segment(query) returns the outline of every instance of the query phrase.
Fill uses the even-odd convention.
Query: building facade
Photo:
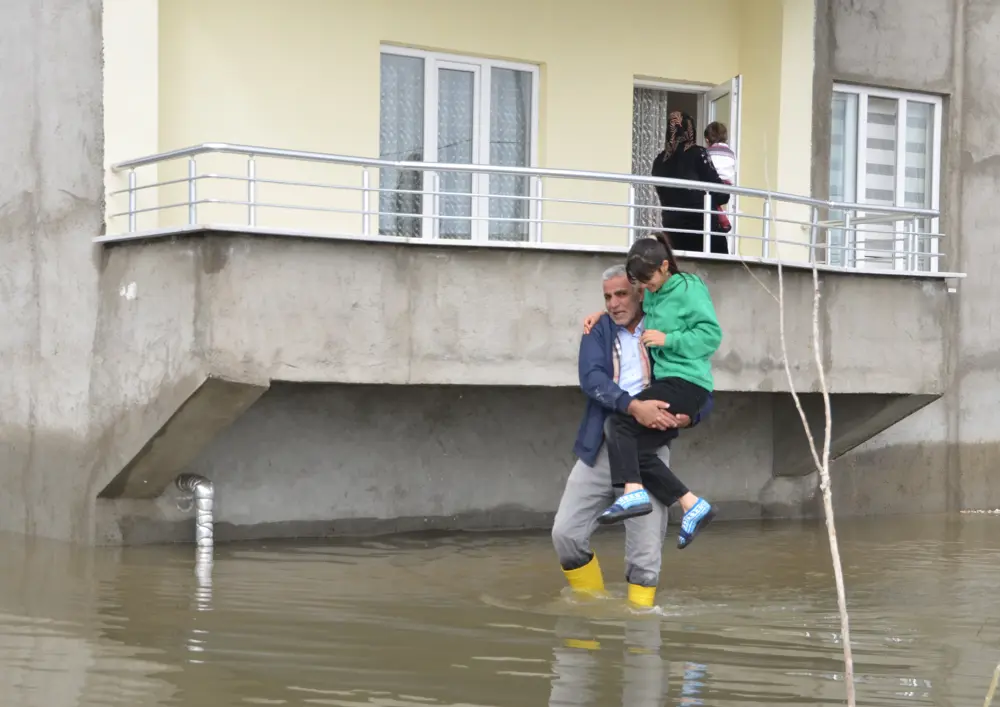
[[[688,266],[709,280],[726,334],[716,361],[718,407],[711,420],[676,443],[677,467],[733,518],[814,515],[817,485],[784,372],[785,357],[815,427],[821,405],[812,336],[812,268],[821,283],[819,356],[828,374],[834,414],[835,492],[840,513],[947,511],[995,504],[990,465],[999,438],[988,423],[992,392],[999,389],[990,236],[990,97],[1000,90],[987,62],[1000,17],[987,2],[824,0],[715,0],[697,5],[671,1],[505,3],[177,0],[91,0],[5,8],[3,52],[6,174],[0,176],[5,255],[0,261],[2,391],[0,529],[103,544],[190,538],[191,522],[178,508],[171,481],[184,471],[210,476],[217,486],[218,537],[263,537],[438,528],[542,526],[557,504],[582,406],[575,366],[580,317],[600,306],[600,275],[635,239],[657,228],[658,206],[648,174],[672,109],[727,124],[738,163],[728,255],[687,253]],[[785,265],[787,353],[781,350],[776,300],[778,260]]]

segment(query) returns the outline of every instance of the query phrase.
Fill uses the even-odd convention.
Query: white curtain
[[[438,150],[437,161],[442,163],[463,164],[473,164],[474,146],[475,76],[473,72],[447,69],[440,69],[438,73]],[[472,239],[472,195],[473,174],[463,172],[441,172],[439,181],[442,194],[439,200],[440,218],[439,237],[449,239]],[[465,217],[460,219],[447,219],[453,217]]]
[[[650,176],[654,159],[663,149],[669,114],[667,103],[668,92],[660,89],[635,87],[633,94],[632,167],[632,173],[636,175]],[[650,235],[651,230],[660,230],[661,218],[659,209],[640,208],[635,211],[637,229],[636,236]],[[659,201],[654,188],[650,185],[636,185],[636,205],[659,207]]]
[[[896,206],[897,142],[897,126],[899,101],[872,96],[867,100],[866,127],[867,137],[864,153],[865,184],[864,203],[876,206]],[[873,224],[862,227],[864,239],[864,264],[867,269],[894,268],[896,239],[902,239],[902,234],[894,234],[895,224]]]
[[[932,151],[934,106],[930,104],[907,100],[904,189],[904,206],[915,208],[932,208],[932,193],[933,155]],[[917,252],[926,253],[931,252],[932,244],[930,238],[922,238],[915,244]],[[917,256],[916,265],[918,270],[928,271],[932,269],[931,257]],[[926,219],[919,222],[919,232],[927,233],[931,231],[931,219]]]
[[[490,123],[490,165],[525,167],[530,164],[530,131],[532,111],[532,75],[527,72],[495,67],[491,72]],[[489,210],[490,218],[515,219],[528,219],[530,212],[529,201],[525,199],[498,198],[498,195],[529,197],[530,181],[527,177],[514,175],[491,175],[489,180],[491,196]],[[489,236],[490,240],[523,241],[528,239],[530,225],[521,221],[489,221]]]
[[[857,94],[837,93],[833,95],[832,106],[830,168],[830,200],[842,202],[856,202],[857,148],[857,122],[858,100]],[[832,265],[848,265],[845,248],[849,241],[853,243],[853,236],[842,229],[830,229],[827,239],[828,246],[826,262]],[[844,219],[846,213],[834,210],[830,214],[830,219],[836,221]]]
[[[383,53],[381,57],[380,114],[380,158],[389,160],[424,161],[424,59]],[[394,169],[381,169],[380,177],[379,211],[383,214],[378,218],[379,234],[406,237],[421,237],[421,218],[384,214],[420,214],[422,209],[422,173],[415,171],[402,171]]]

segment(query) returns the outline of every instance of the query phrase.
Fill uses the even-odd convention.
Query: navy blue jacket
[[[579,376],[581,388],[588,397],[587,403],[574,448],[574,454],[589,466],[593,466],[604,441],[604,424],[609,414],[614,411],[626,414],[633,397],[620,388],[614,381],[613,350],[618,327],[605,313],[589,333],[582,337],[579,354]],[[710,413],[714,404],[711,393],[702,409],[692,420],[691,426],[696,425]]]

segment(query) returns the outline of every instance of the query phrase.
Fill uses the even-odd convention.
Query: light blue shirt
[[[637,326],[634,333],[629,331],[624,327],[618,327],[617,337],[620,353],[618,386],[633,397],[644,389],[644,377],[642,361],[642,355],[640,338],[644,330],[644,317]]]

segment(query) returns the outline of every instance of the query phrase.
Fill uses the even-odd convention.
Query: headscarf
[[[674,111],[670,113],[667,131],[664,158],[672,157],[680,147],[682,152],[696,144],[696,128],[694,119],[688,114],[681,111]]]

